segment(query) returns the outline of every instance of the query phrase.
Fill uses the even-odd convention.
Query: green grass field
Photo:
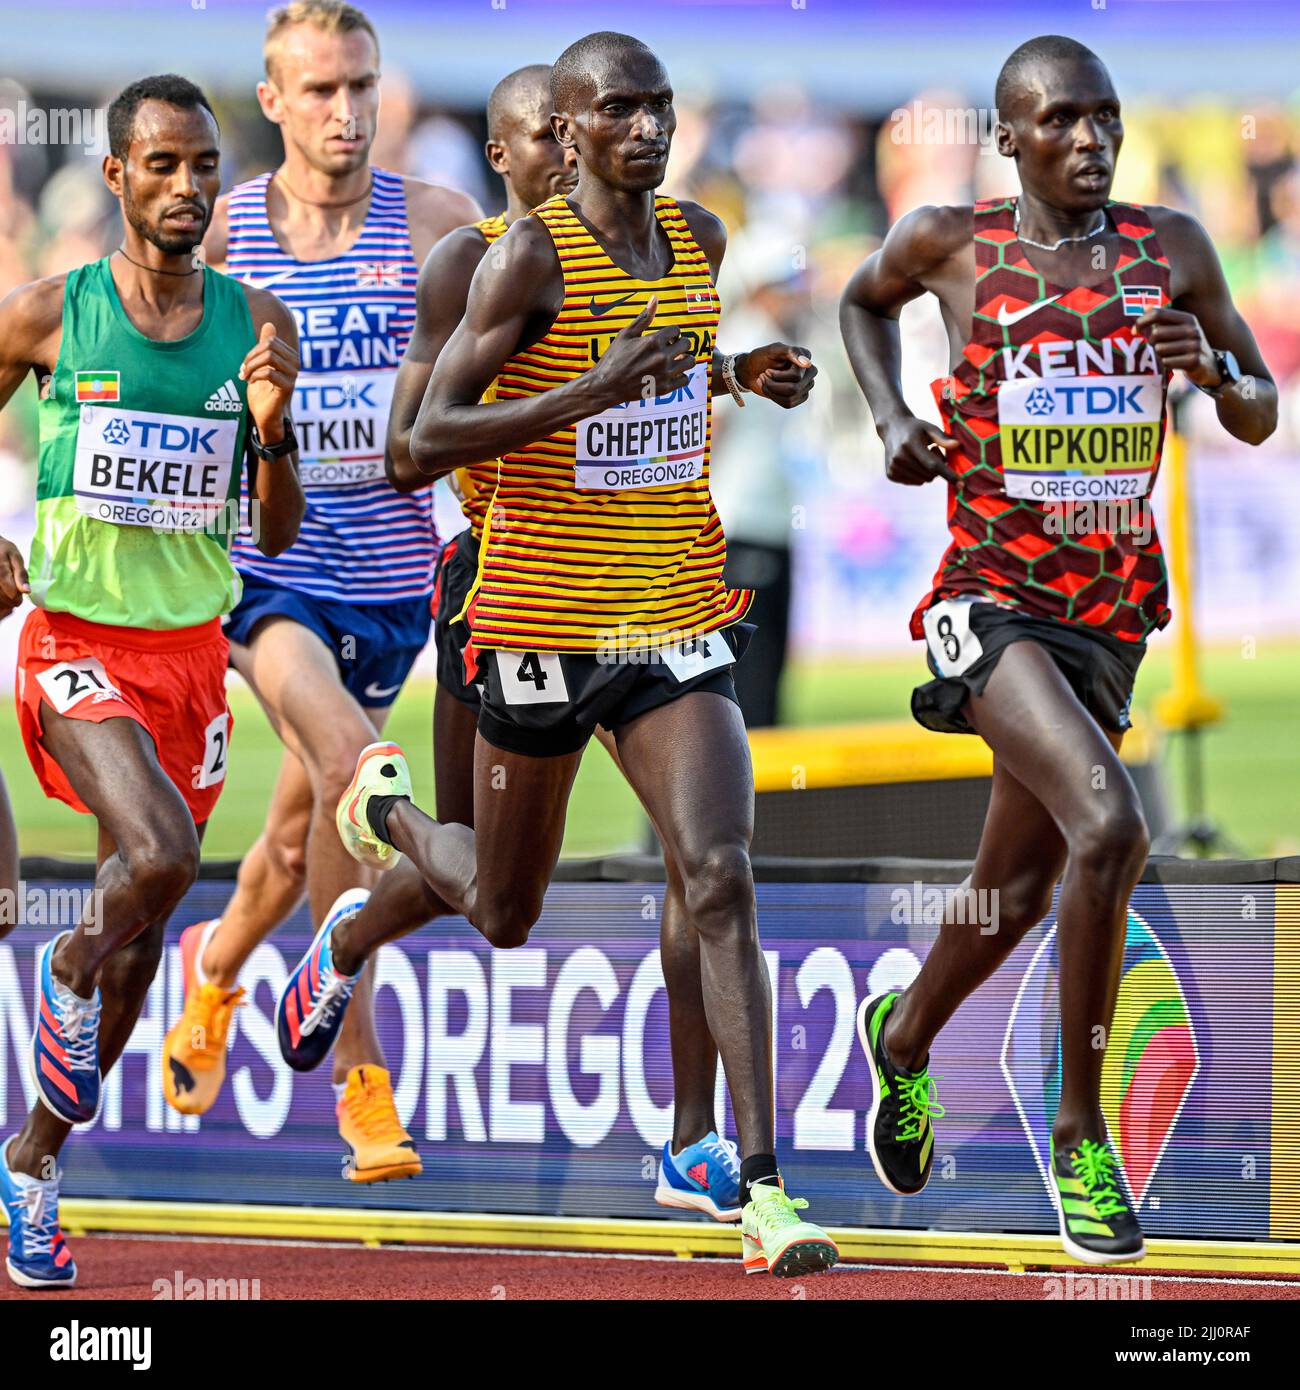
[[[1209,812],[1246,852],[1262,856],[1300,851],[1300,643],[1259,643],[1254,659],[1246,659],[1238,648],[1212,648],[1203,656],[1204,685],[1228,708],[1225,721],[1205,735]],[[908,718],[908,696],[923,670],[920,656],[868,663],[803,663],[789,670],[786,691],[788,719],[797,725]],[[236,723],[228,783],[208,832],[204,855],[213,858],[239,858],[258,833],[281,756],[276,738],[247,690],[232,692]],[[567,856],[595,855],[639,847],[644,833],[640,808],[602,750],[593,745],[583,764],[570,809],[564,851]],[[94,838],[91,822],[41,795],[21,746],[14,719],[0,719],[0,759],[15,808],[23,854],[92,857]],[[395,708],[388,731],[405,746],[411,758],[418,801],[432,802],[429,725],[433,686],[423,682],[406,690]],[[1145,711],[1170,682],[1170,656],[1157,639],[1140,675],[1135,703]],[[1175,808],[1182,803],[1182,762],[1176,740],[1165,739],[1164,754]]]

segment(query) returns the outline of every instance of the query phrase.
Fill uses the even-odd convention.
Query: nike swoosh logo
[[[1061,297],[1059,293],[1051,297],[1038,301],[1020,310],[1008,313],[1006,303],[999,306],[997,318],[1000,325],[1008,327],[1025,318],[1039,309],[1051,304]]]
[[[602,316],[635,298],[636,291],[618,299],[599,306],[594,295],[589,302],[588,311],[591,316]]]
[[[300,265],[288,269],[284,271],[261,280],[256,280],[250,277],[244,277],[243,283],[253,288],[265,289],[299,274],[305,267]]]
[[[372,682],[366,688],[364,692],[367,698],[374,699],[382,699],[394,694],[401,688],[401,682],[389,688],[379,688],[376,683]]]

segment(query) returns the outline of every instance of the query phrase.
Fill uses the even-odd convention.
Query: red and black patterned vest
[[[976,282],[971,338],[955,371],[932,385],[945,428],[960,443],[948,458],[960,481],[948,487],[950,543],[929,592],[912,615],[912,636],[922,638],[922,616],[935,600],[974,594],[1032,614],[1078,624],[1136,643],[1168,622],[1166,567],[1145,499],[1155,482],[1163,443],[1168,375],[1161,372],[1152,349],[1133,329],[1145,310],[1170,303],[1170,270],[1145,209],[1112,202],[1107,210],[1121,238],[1117,263],[1106,278],[1088,287],[1056,285],[1033,268],[1014,232],[1015,199],[982,201],[974,207]],[[1129,507],[1145,510],[1146,540],[1129,533]]]

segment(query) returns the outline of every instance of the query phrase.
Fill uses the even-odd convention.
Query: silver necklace
[[[1090,240],[1105,231],[1107,223],[1105,211],[1101,212],[1098,225],[1093,229],[1081,235],[1063,237],[1051,244],[1042,243],[1020,235],[1020,211],[1018,203],[1014,215],[1014,229],[1017,239],[1023,244],[1052,253],[1067,244]]]

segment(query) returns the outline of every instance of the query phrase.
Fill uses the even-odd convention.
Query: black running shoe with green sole
[[[912,1073],[895,1066],[882,1043],[884,1022],[900,995],[890,991],[864,1000],[857,1013],[857,1033],[870,1064],[874,1100],[867,1121],[867,1143],[873,1165],[882,1183],[897,1195],[912,1195],[921,1191],[928,1183],[933,1161],[934,1137],[933,1120],[944,1116],[943,1107],[937,1103],[937,1089],[927,1067]]]
[[[1080,1261],[1097,1265],[1141,1260],[1146,1254],[1142,1229],[1127,1197],[1119,1163],[1109,1144],[1083,1140],[1079,1146],[1059,1151],[1052,1145],[1052,1191],[1059,1219],[1062,1242],[1067,1252]]]

